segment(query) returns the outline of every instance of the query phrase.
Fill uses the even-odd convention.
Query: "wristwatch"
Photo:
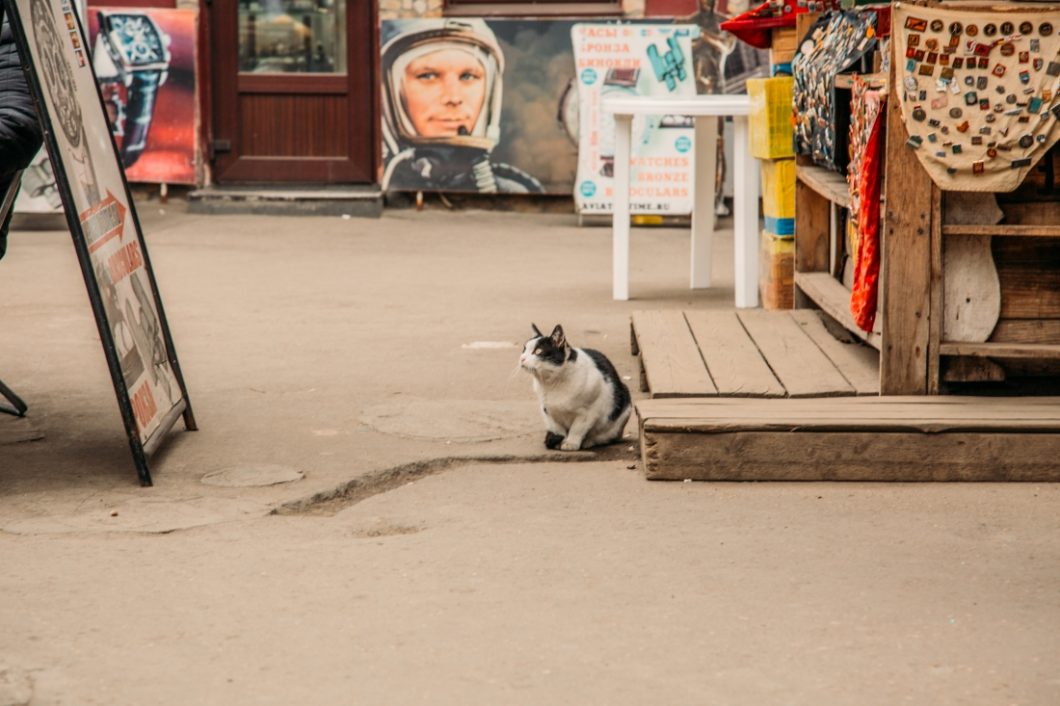
[[[169,50],[170,38],[147,13],[139,12],[110,12],[98,11],[99,29],[94,54],[94,67],[100,82],[122,83],[126,88],[126,97],[124,106],[115,96],[119,133],[123,135],[121,154],[123,165],[128,167],[135,163],[145,148],[151,124],[157,90],[166,80],[171,58]]]

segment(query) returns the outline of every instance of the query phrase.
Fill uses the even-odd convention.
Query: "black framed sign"
[[[87,48],[85,32],[72,0],[2,0],[5,15],[9,18],[44,130],[46,143],[100,335],[140,482],[152,485],[147,459],[181,415],[187,430],[197,429],[131,195],[120,163]],[[131,43],[130,52],[151,50]],[[147,44],[151,38],[144,33],[138,39]]]

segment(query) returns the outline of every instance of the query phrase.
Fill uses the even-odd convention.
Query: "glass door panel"
[[[345,0],[239,0],[239,72],[244,73],[317,73],[346,74],[346,37]]]

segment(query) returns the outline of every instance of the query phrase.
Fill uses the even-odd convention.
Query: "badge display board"
[[[183,416],[185,427],[192,431],[196,426],[160,300],[139,223],[118,157],[85,43],[85,34],[70,0],[3,0],[5,13],[11,22],[45,133],[45,139],[102,342],[141,484],[152,484],[146,457],[156,448],[178,417]]]
[[[1008,192],[1018,187],[1033,166],[1060,137],[1060,5],[1036,8],[963,10],[911,6],[895,4],[894,28],[897,87],[903,120],[909,134],[908,146],[914,149],[922,166],[941,189],[952,191]]]

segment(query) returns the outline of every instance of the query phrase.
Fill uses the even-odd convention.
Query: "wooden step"
[[[792,318],[809,338],[815,342],[843,375],[857,395],[880,395],[879,367],[879,355],[866,346],[840,342],[826,329],[817,312],[806,309],[790,311]]]
[[[651,392],[653,398],[720,396],[751,397],[804,397],[879,394],[878,352],[859,343],[847,344],[839,342],[828,333],[817,311],[770,311],[749,309],[745,310],[707,310],[636,312],[631,320],[633,352],[641,356],[642,390]]]
[[[861,481],[1060,481],[1060,463],[1055,462],[1060,443],[1060,398],[1052,397],[857,397],[790,399],[717,398],[674,400],[643,400],[636,405],[645,473],[649,479],[731,481],[785,481],[838,480]]]
[[[808,338],[799,325],[790,315],[776,316],[774,312],[758,309],[739,312],[740,319],[783,385],[790,397],[855,395],[854,389],[827,356]]]
[[[678,310],[640,311],[632,313],[632,322],[636,348],[639,352],[647,384],[653,397],[701,396],[717,394],[717,388],[708,373],[694,339],[682,312]]]
[[[779,382],[754,342],[749,336],[735,311],[687,311],[685,316],[709,372],[716,385],[720,395],[737,396],[783,397],[787,394],[784,386]]]

